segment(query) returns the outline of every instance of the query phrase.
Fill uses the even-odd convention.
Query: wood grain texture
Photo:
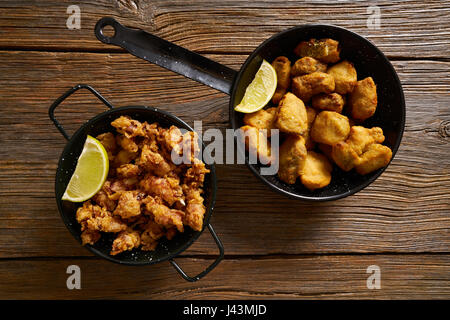
[[[337,201],[318,204],[291,200],[273,192],[264,185],[243,165],[218,165],[218,196],[212,222],[225,244],[228,254],[241,255],[371,252],[448,252],[450,219],[449,178],[450,158],[441,156],[449,151],[449,139],[440,135],[440,128],[450,120],[449,101],[450,80],[449,62],[429,61],[395,61],[394,65],[402,81],[407,101],[407,118],[406,131],[400,148],[393,162],[384,174],[368,188],[354,196]],[[196,119],[203,119],[205,128],[228,128],[228,96],[126,54],[86,53],[0,52],[0,94],[3,98],[0,114],[0,241],[0,257],[59,256],[80,256],[91,255],[88,251],[80,247],[66,230],[58,215],[54,198],[53,186],[58,157],[66,143],[47,117],[47,110],[52,101],[72,85],[84,81],[94,86],[116,106],[136,104],[150,105],[172,112],[191,124]],[[60,108],[56,114],[68,131],[73,132],[85,121],[105,109],[91,94],[79,92]],[[188,254],[216,254],[215,245],[208,235],[204,235],[189,249]],[[208,57],[237,69],[245,59],[245,55],[208,55]]]
[[[188,3],[183,0],[99,0],[85,0],[75,2],[81,9],[81,30],[70,30],[66,27],[67,7],[75,3],[70,0],[59,1],[51,0],[41,1],[3,0],[0,6],[0,48],[16,49],[20,48],[35,49],[83,51],[90,50],[118,50],[102,44],[93,35],[93,28],[98,19],[104,16],[112,16],[129,26],[142,28],[159,36],[195,51],[204,52],[250,53],[265,39],[278,32],[297,25],[309,23],[333,24],[347,28],[365,36],[376,44],[387,56],[413,57],[417,58],[432,57],[448,58],[450,54],[449,40],[450,30],[450,12],[445,0],[437,1],[378,1],[374,3],[381,9],[381,29],[371,29],[367,28],[368,7],[375,4],[369,1],[296,1],[274,0],[243,1],[193,0]]]
[[[450,299],[449,255],[364,255],[362,256],[300,256],[287,259],[282,257],[267,257],[256,259],[226,259],[206,277],[194,284],[184,281],[167,262],[145,267],[127,267],[96,259],[42,259],[27,261],[0,261],[0,299],[18,299],[26,295],[28,299],[321,299],[404,299],[406,295],[411,299]],[[69,265],[78,265],[81,270],[81,290],[68,290],[66,286],[67,277],[66,270]],[[179,258],[177,260],[187,272],[193,274],[201,270],[212,260],[199,258]],[[365,272],[370,265],[380,266],[381,276],[381,289],[368,290],[366,282],[369,275]]]

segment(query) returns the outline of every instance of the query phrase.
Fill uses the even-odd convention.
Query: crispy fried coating
[[[278,107],[276,118],[275,125],[280,131],[288,133],[301,135],[304,134],[308,127],[307,114],[305,106],[302,100],[301,100],[293,94],[288,91],[281,100]]]
[[[113,217],[111,213],[104,208],[97,205],[92,205],[90,201],[86,201],[82,207],[78,208],[76,216],[77,221],[81,224],[81,230],[83,231],[87,229],[91,230],[95,230],[105,232],[119,232],[126,229],[127,225],[118,217]]]
[[[331,93],[327,94],[323,93],[317,95],[312,98],[312,106],[317,109],[322,110],[335,111],[333,112],[341,113],[343,109],[345,102],[344,98],[339,94],[337,93]]]
[[[357,81],[357,74],[356,70],[351,62],[344,60],[328,68],[329,69],[325,72],[329,74],[334,77],[335,83],[335,91],[340,94],[343,95],[353,91]]]
[[[271,129],[275,129],[276,112],[276,108],[270,108],[270,112],[269,109],[262,109],[258,111],[253,113],[245,114],[243,120],[245,124],[254,127],[258,129],[267,129],[267,136],[271,136]]]
[[[303,136],[305,140],[305,145],[307,150],[313,150],[315,146],[315,142],[312,140],[311,135],[311,129],[317,114],[316,110],[310,107],[306,107],[307,115],[307,119],[308,127],[307,131],[303,134]]]
[[[115,120],[111,122],[111,125],[116,128],[117,132],[121,133],[122,134],[126,137],[128,138],[132,138],[138,136],[145,136],[145,133],[144,128],[142,123],[136,120],[131,119],[129,116],[121,116]]]
[[[114,134],[110,132],[109,132],[98,135],[96,138],[103,146],[107,152],[109,159],[112,159],[115,154],[116,154],[117,150],[117,146]]]
[[[127,229],[127,230],[120,232],[117,236],[112,245],[112,249],[110,253],[112,255],[116,255],[122,252],[133,249],[139,247],[140,243],[140,234],[136,231],[132,229]]]
[[[291,77],[290,79],[291,66],[291,62],[287,57],[281,56],[275,59],[272,63],[277,75],[277,87],[272,99],[273,104],[278,104],[288,89],[290,85]]]
[[[364,175],[386,166],[390,161],[392,157],[392,152],[390,148],[386,146],[380,144],[374,143],[369,146],[366,151],[362,154],[359,162],[356,166],[356,170],[359,174]]]
[[[138,161],[138,165],[148,171],[152,172],[156,175],[162,177],[169,173],[173,168],[168,161],[166,161],[164,157],[158,152],[153,151],[150,144],[144,144],[142,148],[140,156]]]
[[[118,145],[123,149],[131,153],[135,153],[138,152],[139,148],[137,143],[136,143],[134,139],[128,138],[125,136],[121,134],[118,134],[116,138],[117,145]]]
[[[320,93],[330,93],[334,91],[335,85],[334,78],[326,73],[322,72],[315,72],[313,73],[296,77],[292,79],[292,92],[304,102],[307,103],[311,98],[313,96]]]
[[[359,156],[355,151],[348,143],[344,141],[340,141],[332,146],[331,157],[336,164],[344,171],[350,171],[359,161]]]
[[[139,182],[139,186],[146,192],[150,195],[154,196],[158,196],[171,206],[177,201],[183,199],[183,193],[180,185],[173,185],[168,178],[158,177],[148,174]]]
[[[87,230],[82,231],[81,235],[82,245],[88,244],[93,245],[101,238],[101,234],[99,231],[86,229]]]
[[[311,135],[312,139],[316,142],[325,144],[332,145],[338,142],[345,140],[349,134],[350,128],[349,121],[347,117],[338,113],[331,111],[321,111],[316,117],[311,130]]]
[[[159,139],[161,143],[162,146],[166,151],[175,152],[179,155],[183,154],[182,153],[182,146],[181,144],[183,137],[181,130],[177,127],[176,126],[172,126],[168,129],[162,129],[160,130]]]
[[[327,65],[311,57],[304,57],[302,58],[297,60],[294,64],[291,69],[291,77],[294,77],[312,73],[315,72],[325,72],[327,69]]]
[[[166,228],[176,227],[179,232],[184,232],[183,219],[185,212],[176,209],[172,209],[162,204],[158,204],[157,203],[150,205],[148,204],[146,205],[147,209],[152,215],[156,223]]]
[[[183,189],[186,196],[187,205],[186,208],[186,214],[184,218],[184,223],[191,227],[192,229],[197,231],[201,231],[203,227],[203,220],[206,209],[203,203],[204,199],[201,195],[202,192],[201,189],[195,188],[185,185],[183,185]]]
[[[365,120],[370,117],[374,115],[377,105],[377,95],[376,86],[371,76],[357,82],[353,90],[349,95],[348,100],[348,104],[350,108],[350,113],[352,118],[359,120]]]
[[[256,159],[257,156],[261,162],[265,164],[269,164],[272,160],[271,149],[270,145],[267,139],[266,130],[260,130],[254,127],[246,125],[241,127],[239,137],[240,141],[244,144],[249,153],[253,155]]]
[[[305,141],[302,136],[294,135],[289,135],[280,147],[279,152],[279,164],[278,177],[283,181],[289,184],[294,184],[297,178],[302,171],[305,163],[307,152],[305,145]]]
[[[335,40],[331,39],[321,39],[319,40],[315,39],[311,39],[308,41],[304,41],[300,42],[294,50],[295,54],[301,57],[312,57],[324,63],[334,63],[340,60],[340,51],[339,42]]]
[[[141,214],[141,205],[142,197],[137,190],[132,191],[126,191],[122,193],[119,199],[118,204],[116,208],[112,214],[122,217],[120,218],[126,219],[137,216]]]
[[[196,188],[202,187],[204,182],[205,176],[206,174],[210,172],[210,170],[206,168],[205,164],[202,162],[196,159],[195,163],[189,168],[187,170],[185,174],[183,182],[186,184]]]
[[[141,234],[140,236],[141,240],[141,245],[142,245],[141,249],[145,251],[152,251],[156,249],[158,242],[159,239],[163,236],[164,236],[164,228],[153,221],[149,221],[144,230]]]
[[[310,190],[314,190],[322,188],[326,186],[331,182],[331,178],[332,166],[325,156],[321,154],[317,153],[313,151],[308,151],[303,169],[300,178],[303,185]]]
[[[113,161],[113,166],[116,167],[120,167],[121,165],[130,163],[132,161],[137,158],[138,154],[137,152],[130,152],[126,150],[122,149],[123,150],[120,150],[114,158]]]

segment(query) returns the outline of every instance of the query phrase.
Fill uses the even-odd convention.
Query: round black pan
[[[384,144],[391,148],[394,156],[399,146],[403,133],[405,122],[405,103],[402,87],[397,75],[390,62],[378,48],[366,39],[348,30],[333,25],[303,25],[286,30],[273,36],[261,44],[247,59],[238,72],[160,38],[141,30],[124,27],[113,18],[105,17],[98,21],[95,28],[95,35],[102,42],[122,47],[136,56],[221,91],[231,96],[229,106],[231,126],[235,130],[243,125],[243,114],[234,111],[234,107],[240,102],[248,85],[253,79],[263,59],[271,62],[277,57],[283,55],[294,61],[293,50],[300,41],[316,38],[331,38],[339,41],[342,48],[341,57],[354,63],[359,80],[371,75],[377,85],[378,105],[375,115],[362,124],[367,127],[377,126],[382,128],[386,138]],[[369,185],[384,171],[386,167],[363,176],[353,172],[345,172],[334,166],[331,183],[327,187],[314,191],[309,191],[299,182],[293,185],[286,184],[274,176],[260,175],[260,164],[250,164],[246,156],[246,163],[252,172],[275,191],[290,197],[303,200],[322,201],[339,199],[354,194]],[[114,35],[109,37],[103,34],[103,29],[107,26],[114,28]]]
[[[115,108],[102,96],[90,86],[80,84],[69,90],[54,102],[49,110],[49,116],[57,128],[68,141],[60,157],[55,180],[55,195],[59,211],[63,221],[74,237],[81,243],[81,230],[75,214],[76,209],[83,204],[60,200],[76,167],[78,158],[83,148],[87,135],[95,136],[107,132],[115,132],[115,128],[111,126],[111,122],[118,117],[126,115],[140,121],[146,121],[150,123],[157,122],[164,127],[176,126],[193,132],[191,127],[179,118],[167,112],[150,107],[142,106],[130,106]],[[216,195],[216,178],[214,164],[206,165],[211,172],[205,176],[204,193],[206,211],[204,219],[203,230],[195,231],[190,228],[186,228],[184,233],[179,233],[171,240],[161,239],[155,251],[143,251],[139,249],[124,252],[115,256],[108,255],[115,235],[103,234],[100,240],[93,245],[85,245],[89,250],[95,254],[110,261],[126,265],[148,265],[169,260],[178,272],[188,281],[195,281],[201,278],[211,271],[222,259],[224,255],[223,245],[209,222],[213,211]],[[57,106],[69,96],[80,89],[87,89],[103,102],[110,109],[91,119],[82,126],[70,137],[54,116],[54,112]],[[187,275],[173,259],[186,249],[198,238],[205,228],[209,230],[219,249],[219,256],[209,267],[199,274],[192,277]]]

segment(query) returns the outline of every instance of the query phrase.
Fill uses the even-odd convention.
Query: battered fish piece
[[[297,60],[294,64],[291,69],[291,77],[294,77],[312,73],[317,72],[325,72],[327,69],[327,65],[311,57],[304,57],[302,58]]]
[[[239,139],[245,146],[249,153],[256,157],[264,164],[269,164],[272,160],[271,152],[271,148],[264,130],[260,130],[254,127],[247,125],[240,128]]]
[[[317,153],[313,151],[308,151],[303,169],[300,178],[303,185],[311,191],[322,188],[330,184],[331,180],[332,165],[330,163],[324,155]]]
[[[301,135],[305,133],[308,128],[307,115],[306,109],[303,101],[298,98],[292,93],[288,92],[284,96],[280,102],[278,107],[275,125],[280,131],[288,133]]]
[[[342,112],[345,102],[344,98],[339,94],[337,93],[333,93],[327,94],[323,93],[315,96],[312,99],[312,106],[317,109],[321,110],[325,110],[332,111],[339,113],[343,113]]]
[[[332,93],[335,89],[335,85],[334,78],[330,75],[326,73],[320,72],[315,72],[313,73],[296,77],[292,79],[292,92],[304,102],[308,102],[311,98],[313,96],[320,93]]]
[[[356,170],[360,175],[365,175],[386,166],[390,161],[392,157],[392,152],[390,148],[386,146],[379,144],[371,144],[367,149],[367,151],[362,154],[360,162],[356,166]]]
[[[279,164],[278,177],[283,181],[289,184],[294,184],[297,178],[302,171],[305,163],[307,152],[305,145],[305,141],[302,136],[294,135],[289,135],[280,147],[279,152]]]
[[[294,50],[295,54],[301,57],[312,57],[324,63],[334,63],[340,60],[340,51],[339,42],[335,40],[331,39],[322,39],[318,40],[313,38],[308,41],[304,41],[300,42]]]
[[[110,253],[112,255],[116,255],[125,251],[130,250],[131,250],[140,246],[140,236],[138,232],[132,229],[127,229],[127,230],[120,232],[116,238],[113,242],[112,247],[112,249]]]
[[[307,150],[311,150],[314,149],[315,143],[312,139],[311,136],[311,129],[317,114],[316,110],[310,107],[306,107],[308,128],[306,132],[305,132],[303,136],[305,140],[305,145]]]
[[[353,90],[348,97],[348,104],[350,108],[350,113],[352,118],[363,121],[370,117],[374,115],[377,105],[377,95],[376,86],[371,76],[357,82]]]
[[[141,136],[144,137],[145,133],[144,128],[142,123],[136,120],[131,119],[129,116],[122,116],[111,122],[111,125],[116,128],[117,131],[122,134],[126,137],[128,138],[132,138],[137,136]]]
[[[360,160],[358,155],[352,147],[347,143],[343,141],[337,143],[332,146],[331,157],[336,164],[344,171],[350,171],[355,165],[359,163]]]
[[[267,129],[267,136],[271,136],[271,129],[275,129],[276,108],[269,108],[272,110],[267,109],[267,110],[262,109],[258,111],[253,113],[245,114],[243,120],[245,124],[254,127],[258,129]]]
[[[335,83],[335,91],[342,95],[352,92],[356,84],[357,80],[357,74],[356,70],[351,62],[345,60],[338,63],[328,68],[327,73],[334,77]]]
[[[81,235],[82,245],[88,244],[93,245],[100,239],[101,235],[99,231],[86,229],[87,230],[82,231]]]
[[[141,214],[141,202],[143,197],[139,193],[139,191],[136,190],[132,191],[126,191],[121,194],[118,204],[116,208],[112,214],[117,215],[124,219],[126,219],[137,216]]]
[[[272,99],[273,104],[278,104],[286,92],[290,85],[291,77],[290,79],[291,66],[291,62],[287,57],[281,56],[275,59],[272,63],[277,75],[277,87]]]
[[[311,135],[312,139],[316,142],[325,144],[332,145],[338,142],[343,141],[349,136],[350,129],[349,121],[347,117],[336,112],[330,111],[322,111],[317,115],[312,127],[311,131]]]

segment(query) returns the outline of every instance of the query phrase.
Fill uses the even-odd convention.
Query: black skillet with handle
[[[347,59],[353,63],[358,73],[358,80],[371,76],[377,85],[378,105],[375,115],[362,124],[367,127],[377,126],[382,128],[386,138],[384,144],[391,148],[394,156],[400,144],[405,124],[405,103],[402,87],[397,75],[390,62],[378,48],[369,41],[353,32],[336,26],[328,25],[302,25],[280,32],[262,43],[247,59],[238,72],[234,70],[142,30],[125,27],[113,18],[106,17],[99,20],[95,27],[95,35],[101,42],[122,47],[135,56],[170,70],[230,95],[229,109],[232,128],[237,129],[243,125],[243,114],[234,111],[234,107],[239,104],[245,92],[264,59],[270,62],[279,56],[286,56],[292,61],[296,61],[292,51],[299,42],[313,38],[331,38],[339,41],[341,48],[341,59]],[[247,157],[245,161],[252,172],[275,191],[296,199],[318,201],[334,200],[354,194],[369,185],[384,171],[386,167],[363,176],[353,172],[345,172],[335,167],[333,171],[331,184],[321,190],[309,191],[299,182],[292,185],[284,183],[275,176],[260,175],[260,164],[250,164]],[[114,29],[114,35],[106,36],[103,31],[106,27]]]

